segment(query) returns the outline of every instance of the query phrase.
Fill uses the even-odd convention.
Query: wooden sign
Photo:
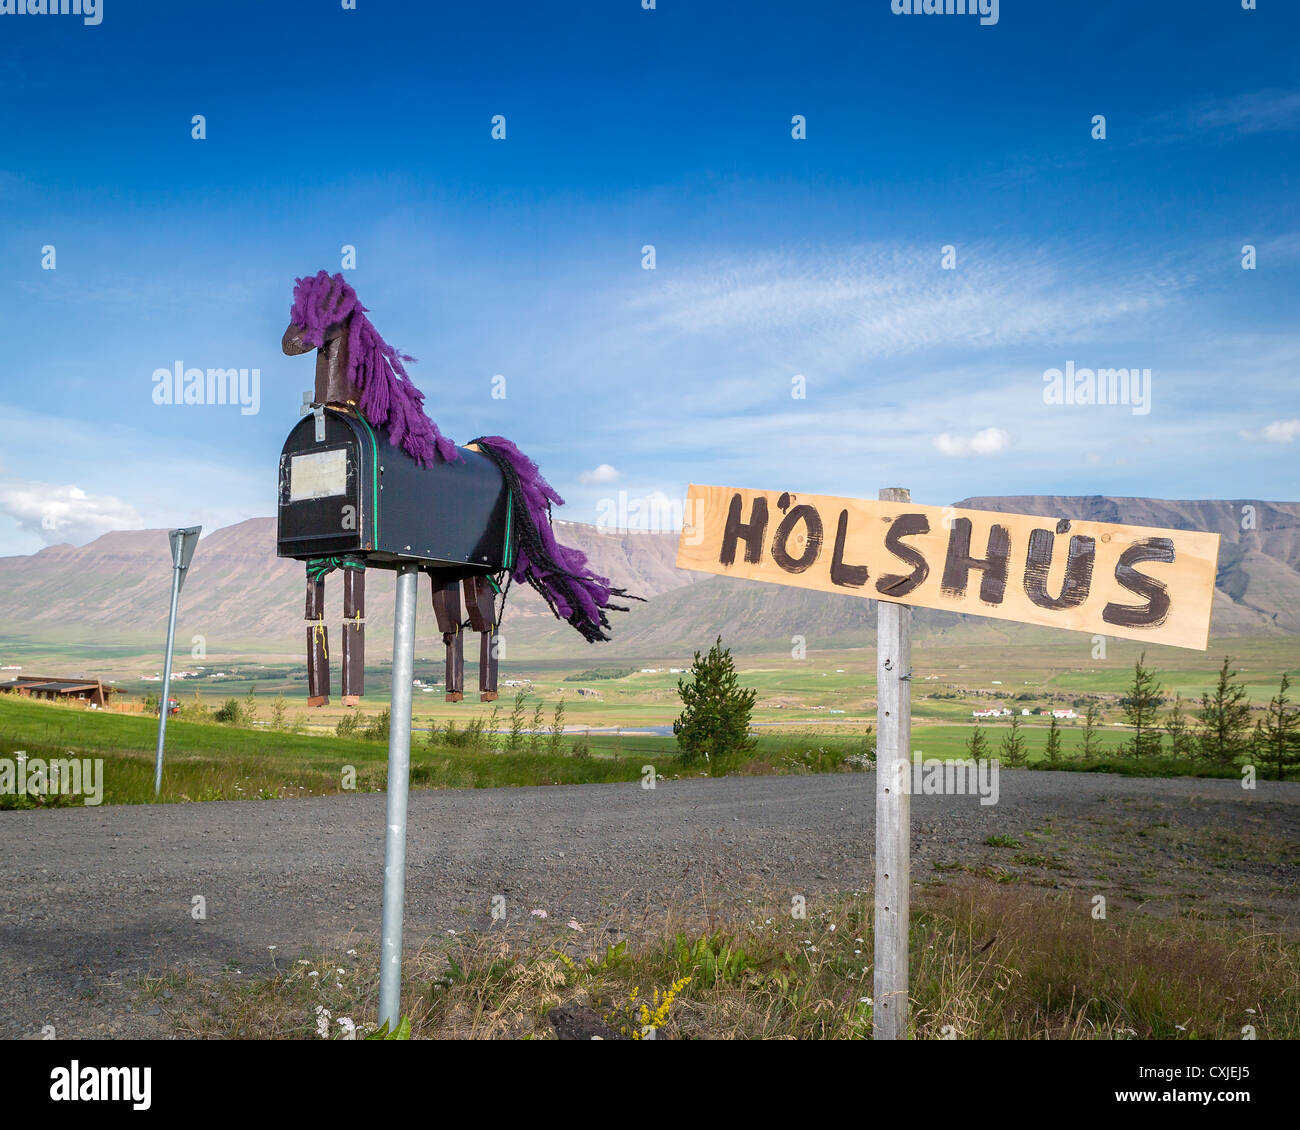
[[[1207,648],[1219,544],[1217,534],[878,501],[691,485],[676,564],[681,568],[936,609],[1202,650]]]

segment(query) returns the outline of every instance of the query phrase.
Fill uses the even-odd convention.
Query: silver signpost
[[[910,817],[910,774],[912,755],[910,745],[911,607],[882,600],[877,602],[877,701],[876,837],[874,903],[874,975],[873,1038],[879,1040],[907,1039],[909,1011]],[[881,501],[910,502],[910,491],[904,488],[884,488],[878,493]]]
[[[379,1000],[379,1023],[391,1032],[397,1030],[401,1014],[402,940],[403,930],[413,671],[418,568],[414,563],[400,566],[396,581],[385,843]]]
[[[171,596],[163,677],[159,713],[159,723],[155,770],[155,797],[160,793],[163,762],[165,735],[170,703],[170,681],[179,595],[203,527],[196,527],[174,529],[169,532],[173,565]]]

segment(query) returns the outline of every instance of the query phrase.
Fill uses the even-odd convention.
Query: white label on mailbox
[[[340,448],[321,452],[291,457],[290,478],[290,502],[347,494],[347,449]]]

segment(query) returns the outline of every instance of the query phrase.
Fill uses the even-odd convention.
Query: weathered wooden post
[[[877,745],[874,916],[874,983],[873,1038],[879,1040],[908,1038],[910,872],[910,741],[911,607],[879,599],[877,606]],[[911,502],[907,488],[884,488],[879,493],[880,501]]]

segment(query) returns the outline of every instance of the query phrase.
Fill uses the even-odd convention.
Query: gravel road
[[[378,939],[385,797],[381,793],[306,799],[0,812],[0,972],[9,988],[0,1001],[0,1037],[30,1037],[51,1024],[59,1036],[143,1036],[168,1034],[161,1020],[138,1001],[137,976],[183,965],[207,974],[231,962],[246,973],[293,960],[296,952]],[[492,896],[504,895],[509,923],[526,929],[533,908],[544,908],[553,922],[653,922],[671,907],[685,912],[804,894],[812,909],[819,894],[870,887],[872,871],[874,774],[666,781],[647,791],[640,783],[411,793],[407,947],[449,930],[487,929]],[[1261,782],[1253,792],[1230,780],[1151,780],[1037,771],[1003,771],[999,803],[982,807],[974,797],[913,796],[913,882],[960,875],[949,867],[996,868],[1041,886],[1104,892],[1111,904],[1169,913],[1194,905],[1211,913],[1255,916],[1272,928],[1300,929],[1300,784]],[[1020,839],[1024,850],[984,843],[994,835]],[[195,895],[206,900],[206,919],[191,917]]]

